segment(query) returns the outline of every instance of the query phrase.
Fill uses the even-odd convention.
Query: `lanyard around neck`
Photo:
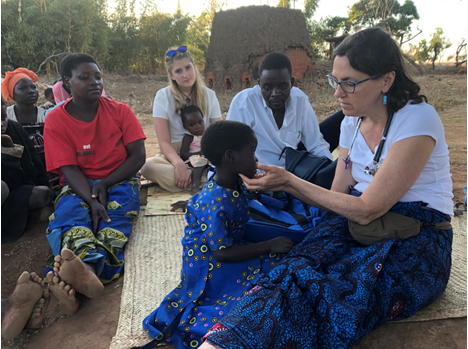
[[[382,153],[384,144],[385,144],[388,132],[394,114],[395,113],[391,112],[388,118],[382,134],[382,137],[380,141],[373,160],[374,166],[374,168],[379,161]]]
[[[373,168],[371,171],[367,166],[364,173],[374,176],[378,169],[377,165],[379,162],[388,133],[391,122],[395,113],[391,112],[387,120],[383,131],[382,136],[374,156],[373,161]],[[362,122],[363,117],[360,117],[358,122],[356,128],[353,138],[349,147],[348,153],[347,157],[343,158],[343,160],[345,163],[345,169],[347,169],[350,162],[350,155]]]

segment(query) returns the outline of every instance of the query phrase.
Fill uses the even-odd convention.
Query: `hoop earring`
[[[384,94],[383,99],[383,104],[386,105],[387,103],[387,94]]]

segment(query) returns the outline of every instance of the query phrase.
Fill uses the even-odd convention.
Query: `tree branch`
[[[412,37],[407,40],[403,42],[402,41],[400,46],[412,40],[423,32],[420,28],[418,28],[419,32]]]
[[[36,72],[36,74],[40,72],[42,68],[43,65],[50,59],[54,57],[60,56],[63,53],[55,54],[55,51],[53,51],[53,54],[46,58],[39,66]]]
[[[420,65],[419,65],[412,59],[406,54],[402,52],[402,56],[411,64],[418,70],[421,75],[424,75],[424,71],[421,67]]]

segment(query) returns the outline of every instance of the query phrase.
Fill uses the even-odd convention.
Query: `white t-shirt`
[[[258,140],[256,155],[259,162],[270,165],[285,166],[285,156],[279,157],[284,147],[290,147],[297,148],[298,143],[302,141],[307,150],[318,156],[323,156],[333,159],[329,150],[329,144],[324,140],[319,128],[317,118],[314,111],[311,106],[307,96],[300,89],[293,87],[290,96],[286,102],[286,109],[282,128],[278,128],[271,109],[262,96],[260,87],[258,85],[252,88],[245,89],[237,94],[232,101],[226,119],[238,121],[249,125],[254,131]]]
[[[428,207],[453,216],[453,198],[449,159],[449,153],[442,123],[435,109],[426,103],[413,104],[409,103],[394,115],[381,156],[380,165],[384,162],[390,148],[395,142],[411,137],[424,135],[429,136],[435,140],[436,144],[422,172],[416,181],[406,194],[399,200],[402,202],[421,201],[428,203]],[[352,162],[352,176],[357,182],[355,188],[362,192],[368,187],[373,177],[364,173],[365,167],[373,168],[373,160],[376,147],[373,154],[359,131],[349,157]],[[341,126],[340,147],[349,149],[359,118],[346,116],[343,120]]]
[[[154,101],[153,110],[153,117],[162,118],[168,120],[171,137],[171,143],[180,142],[182,141],[184,135],[187,131],[184,129],[180,115],[176,114],[175,109],[175,102],[170,89],[170,85],[157,91]],[[218,100],[214,91],[204,86],[207,104],[207,111],[204,117],[205,128],[210,125],[210,119],[221,118],[221,112]]]
[[[44,123],[45,121],[45,114],[47,110],[41,107],[37,107],[37,118],[36,123]],[[7,115],[8,119],[14,120],[14,121],[18,122],[14,109],[14,105],[7,107]]]

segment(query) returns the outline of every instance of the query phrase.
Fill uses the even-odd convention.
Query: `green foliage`
[[[189,25],[187,33],[187,40],[190,44],[189,49],[197,64],[199,69],[203,69],[205,62],[205,57],[208,50],[212,25],[215,13],[221,10],[225,3],[218,0],[208,0],[205,5],[205,10],[196,18]]]
[[[109,16],[107,9],[107,0],[21,0],[21,6],[18,12],[18,0],[1,0],[1,26],[2,46],[1,57],[4,64],[11,61],[35,71],[46,60],[47,71],[57,73],[56,60],[61,52],[85,52],[95,57],[104,71],[133,71],[143,73],[165,73],[165,53],[169,47],[190,43],[190,49],[199,66],[203,67],[211,30],[211,23],[215,13],[225,4],[218,0],[207,0],[206,9],[198,18],[192,18],[180,8],[173,14],[159,12],[152,0],[113,0],[114,10]]]
[[[431,56],[430,58],[432,63],[432,69],[435,70],[435,62],[438,58],[440,59],[443,55],[444,51],[452,45],[449,39],[443,36],[443,32],[442,28],[436,28],[436,32],[432,34],[431,39],[429,42],[429,52]]]
[[[412,0],[408,0],[402,5],[396,0],[360,0],[352,6],[348,14],[349,20],[355,30],[365,27],[379,26],[384,28],[392,34],[401,44],[405,36],[408,36],[411,32],[411,26],[414,20],[419,20],[419,15],[415,6]]]
[[[304,6],[303,10],[302,10],[306,19],[306,20],[310,20],[314,14],[318,7],[319,1],[321,0],[304,0]],[[293,8],[295,8],[295,0],[292,1],[293,5],[292,7],[291,4],[291,0],[279,0],[279,1],[276,7]]]
[[[410,56],[420,63],[431,61],[433,71],[435,68],[435,61],[443,56],[444,51],[452,45],[449,39],[443,36],[443,30],[440,28],[436,28],[436,32],[431,35],[431,38],[428,42],[426,39],[421,40],[417,45],[410,45],[410,49],[409,52]]]
[[[1,3],[1,10],[2,62],[8,62],[12,61],[35,71],[44,60],[51,55],[69,51],[84,52],[91,54],[98,60],[104,60],[107,56],[107,42],[108,29],[105,12],[106,8],[105,0],[50,0],[46,2],[37,2],[33,0],[22,0],[19,12],[17,1],[8,0]]]
[[[277,7],[279,7],[290,8],[291,4],[290,5],[290,0],[279,0],[278,5],[277,3]]]
[[[143,73],[165,73],[165,52],[172,46],[178,46],[186,43],[186,36],[187,28],[191,20],[188,16],[178,11],[173,15],[157,12],[145,17],[142,17],[140,21],[140,29],[141,47],[136,68]]]
[[[306,19],[307,20],[311,19],[312,17],[315,13],[319,5],[319,0],[304,0],[304,8],[303,12]]]
[[[331,17],[330,16],[318,21],[312,21],[308,23],[308,28],[315,57],[319,57],[324,59],[328,58],[329,50],[329,44],[326,40],[337,36],[340,31],[344,34],[348,33],[350,29],[348,18],[344,17],[337,17],[339,16]]]

